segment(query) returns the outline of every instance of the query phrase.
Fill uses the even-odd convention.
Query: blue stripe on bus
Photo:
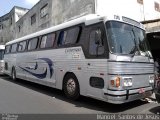
[[[40,74],[35,73],[30,71],[31,70],[37,70],[38,68],[38,66],[37,61],[34,69],[33,67],[32,69],[28,67],[23,68],[19,66],[21,69],[36,77],[40,79],[42,79],[46,78],[47,72],[47,67],[44,73]],[[41,60],[45,61],[48,65],[50,72],[50,78],[52,78],[54,70],[53,71],[52,65],[53,67],[53,62],[48,58],[39,58],[35,60]]]

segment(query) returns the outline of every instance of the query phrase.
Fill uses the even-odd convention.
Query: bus
[[[4,63],[3,57],[4,58],[5,45],[0,45],[0,75],[4,74],[4,65],[5,67]]]
[[[91,14],[45,29],[40,31],[11,41],[6,43],[4,59],[5,61],[5,73],[9,75],[14,80],[18,78],[44,85],[62,90],[67,97],[74,100],[79,98],[80,95],[89,97],[115,104],[120,104],[151,96],[153,91],[154,77],[154,63],[148,44],[146,37],[145,30],[142,24],[136,21],[123,16],[115,15],[107,16],[103,16],[95,14]]]

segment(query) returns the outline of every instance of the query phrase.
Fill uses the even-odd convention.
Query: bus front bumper
[[[141,90],[142,88],[137,89],[125,90],[118,91],[112,90],[104,90],[104,98],[107,99],[108,102],[111,103],[116,104],[120,104],[136,100],[144,98],[149,97],[151,96],[153,92],[153,88],[151,87],[146,87],[144,88],[143,88],[143,92],[141,92],[142,90]]]

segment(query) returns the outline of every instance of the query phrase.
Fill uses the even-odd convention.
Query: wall
[[[57,25],[75,18],[91,13],[95,13],[95,7],[94,0],[42,0],[38,3],[26,14],[16,23],[16,38],[18,38],[44,29],[49,27]],[[41,17],[41,13],[42,7],[43,9],[46,4],[47,6],[47,14],[43,17]],[[35,13],[36,15],[36,21],[32,26],[31,22],[31,18]]]
[[[13,8],[10,12],[5,15],[1,17],[0,18],[0,25],[4,27],[2,28],[1,26],[0,31],[0,44],[4,44],[9,41],[14,39],[15,37],[16,32],[15,27],[15,23],[29,10],[24,8],[18,7],[17,6]]]
[[[127,17],[129,17],[138,21],[150,20],[151,19],[156,19],[160,17],[160,7],[159,10],[155,10],[154,3],[156,2],[160,4],[160,0],[40,0],[31,10],[24,15],[23,11],[19,9],[15,9],[15,14],[12,14],[12,18],[15,20],[13,25],[6,27],[7,29],[2,32],[0,32],[0,40],[2,36],[4,38],[5,38],[4,42],[11,40],[30,34],[44,29],[53,26],[57,25],[62,23],[76,18],[87,14],[94,13],[105,15],[112,14],[118,14],[123,15]],[[45,5],[47,5],[47,9],[43,11],[43,15],[46,11],[46,15],[42,17],[41,15],[41,11]],[[35,20],[35,21],[32,25],[32,21],[31,19],[33,15],[36,15]],[[5,24],[7,25],[10,23],[6,19]],[[142,4],[141,4],[136,1],[142,1]],[[7,36],[8,32],[10,34]]]
[[[160,4],[160,0],[142,0],[143,2],[143,4],[137,3],[139,2],[136,2],[140,0],[97,0],[97,4],[98,8],[97,9],[97,13],[104,14],[118,14],[123,15],[130,18],[134,19],[138,21],[150,20],[159,18],[160,16],[160,10],[158,11],[155,10],[154,3],[156,2]]]

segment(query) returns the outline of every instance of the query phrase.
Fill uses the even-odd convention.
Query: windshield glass
[[[0,60],[3,60],[4,54],[4,50],[0,50]]]
[[[127,24],[115,21],[111,21],[106,23],[107,33],[108,38],[109,42],[110,50],[112,53],[119,54],[132,54],[137,55],[150,56],[149,51],[149,49],[146,38],[145,31],[137,27]]]

